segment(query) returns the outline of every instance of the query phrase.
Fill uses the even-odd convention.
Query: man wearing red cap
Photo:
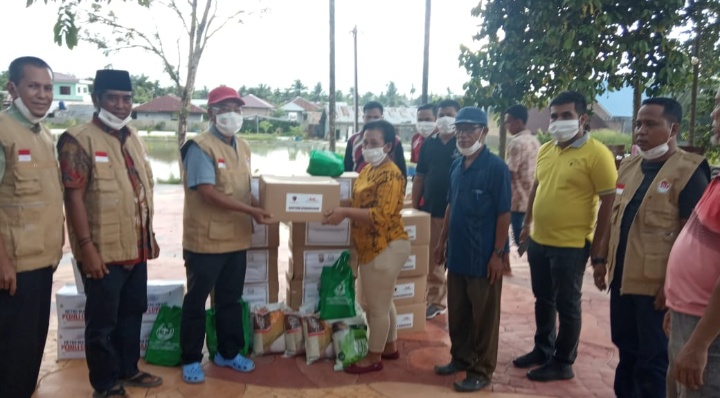
[[[205,304],[210,292],[214,290],[218,352],[212,360],[216,365],[250,373],[255,367],[254,362],[239,353],[244,344],[241,300],[247,264],[247,249],[251,247],[252,221],[263,224],[269,221],[270,215],[257,205],[251,195],[250,148],[246,140],[236,137],[243,123],[242,108],[244,102],[233,88],[221,86],[212,90],[208,96],[208,112],[211,123],[211,128],[190,140],[180,149],[184,170],[185,199],[183,225],[183,244],[188,290],[184,298],[180,337],[181,341],[183,380],[188,383],[201,383],[206,379],[201,365],[203,344],[205,335]]]
[[[93,397],[126,397],[124,386],[149,388],[160,385],[163,379],[137,369],[140,352],[140,331],[143,313],[147,310],[147,261],[160,255],[153,231],[153,177],[146,150],[135,129],[129,126],[132,108],[132,90],[129,72],[119,70],[99,70],[96,74],[92,96],[97,111],[90,122],[70,128],[59,138],[58,151],[62,179],[65,189],[65,207],[68,220],[68,231],[73,254],[82,273],[86,296],[85,319],[85,346],[90,382],[95,391]]]

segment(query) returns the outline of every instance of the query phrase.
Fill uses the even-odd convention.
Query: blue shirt
[[[463,275],[475,277],[487,277],[488,264],[495,249],[496,229],[497,220],[499,215],[510,212],[511,206],[511,180],[508,166],[498,157],[492,153],[484,146],[479,155],[468,168],[464,169],[464,156],[457,159],[452,163],[448,202],[450,206],[447,266],[449,271]],[[508,250],[507,243],[504,250]]]
[[[198,185],[205,184],[215,185],[216,182],[215,167],[213,159],[191,140],[184,154],[183,161],[183,165],[185,169],[185,174],[187,187],[194,190]],[[214,126],[209,129],[212,133],[224,142],[226,137],[220,134]],[[236,148],[236,140],[233,136],[231,147]]]

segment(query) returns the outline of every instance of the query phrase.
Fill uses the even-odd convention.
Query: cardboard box
[[[344,251],[349,250],[348,248],[330,247],[297,247],[290,245],[291,256],[289,262],[287,274],[289,280],[304,280],[319,281],[322,270],[325,267],[332,266]]]
[[[340,185],[340,200],[347,200],[352,199],[353,188],[355,181],[360,174],[356,172],[344,172],[341,176],[334,178]]]
[[[412,199],[404,199],[403,204],[403,208],[405,209],[409,209],[413,208],[412,203]]]
[[[423,303],[412,304],[410,305],[396,306],[397,316],[397,328],[398,334],[401,334],[415,332],[421,332],[425,330],[426,320],[426,305],[423,301]]]
[[[251,249],[247,251],[247,266],[246,270],[245,283],[261,283],[268,282],[272,280],[278,281],[278,248],[264,249]]]
[[[253,219],[252,248],[277,248],[279,245],[279,223],[267,224],[256,224]]]
[[[410,208],[412,209],[401,209],[401,215],[405,230],[408,233],[409,239],[412,245],[421,246],[425,246],[430,245],[430,222],[431,224],[430,214],[428,213]]]
[[[399,278],[405,278],[419,276],[424,276],[428,275],[430,263],[430,251],[429,246],[411,246],[411,252],[398,277]]]
[[[143,315],[143,322],[154,322],[162,305],[175,306],[182,306],[184,291],[184,281],[177,281],[152,280],[148,282],[147,292],[148,308]],[[66,285],[59,290],[56,294],[56,303],[59,328],[85,328],[85,309],[86,295],[78,293],[75,285]]]
[[[59,328],[57,332],[57,360],[78,359],[83,359],[86,357],[85,352],[85,328]],[[141,358],[145,356],[153,326],[153,322],[144,322],[141,324],[140,337],[140,354]]]
[[[327,177],[287,177],[261,176],[259,188],[261,206],[267,211],[273,215],[276,221],[295,222],[320,222],[327,211],[340,205],[340,184],[331,178]]]
[[[271,303],[278,303],[279,283],[276,278],[275,283],[246,283],[243,288],[243,300],[249,303],[251,308],[265,306]]]
[[[319,283],[316,281],[308,281],[302,280],[292,281],[288,279],[287,283],[286,298],[286,305],[297,311],[301,305],[312,303],[317,303],[319,300],[319,289],[318,291]]]
[[[349,247],[351,242],[350,237],[350,221],[347,219],[337,225],[323,225],[317,222],[305,223],[290,223],[290,241],[293,247],[314,246],[334,246]]]
[[[393,298],[396,306],[408,305],[412,304],[425,303],[426,295],[426,291],[427,277],[423,275],[409,278],[398,278],[396,282]]]

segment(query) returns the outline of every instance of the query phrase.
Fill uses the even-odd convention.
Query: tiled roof
[[[244,108],[268,109],[275,109],[274,105],[252,94],[248,94],[250,95],[242,96],[242,98],[245,103]]]
[[[293,103],[299,106],[304,110],[309,112],[312,111],[321,111],[323,108],[320,106],[305,99],[305,98],[299,96],[295,98],[289,103]]]
[[[81,80],[73,75],[57,72],[53,72],[53,82],[56,83],[77,83]]]
[[[166,96],[157,97],[150,101],[134,108],[134,111],[138,112],[153,113],[170,113],[179,112],[181,108],[181,101],[179,97],[172,95],[164,95]],[[189,114],[203,114],[207,112],[200,107],[190,104]]]

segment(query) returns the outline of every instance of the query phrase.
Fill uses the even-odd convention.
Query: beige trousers
[[[435,305],[443,308],[447,308],[447,281],[445,264],[435,264],[434,255],[434,251],[440,239],[444,220],[443,218],[431,218],[430,245],[429,249],[430,253],[429,270],[427,278],[427,305]]]
[[[369,351],[375,353],[383,353],[386,343],[397,340],[396,313],[393,298],[397,277],[410,254],[410,244],[408,240],[397,240],[390,243],[388,248],[384,250],[374,259],[368,263],[359,265],[357,284],[358,298],[367,318],[369,338]]]

